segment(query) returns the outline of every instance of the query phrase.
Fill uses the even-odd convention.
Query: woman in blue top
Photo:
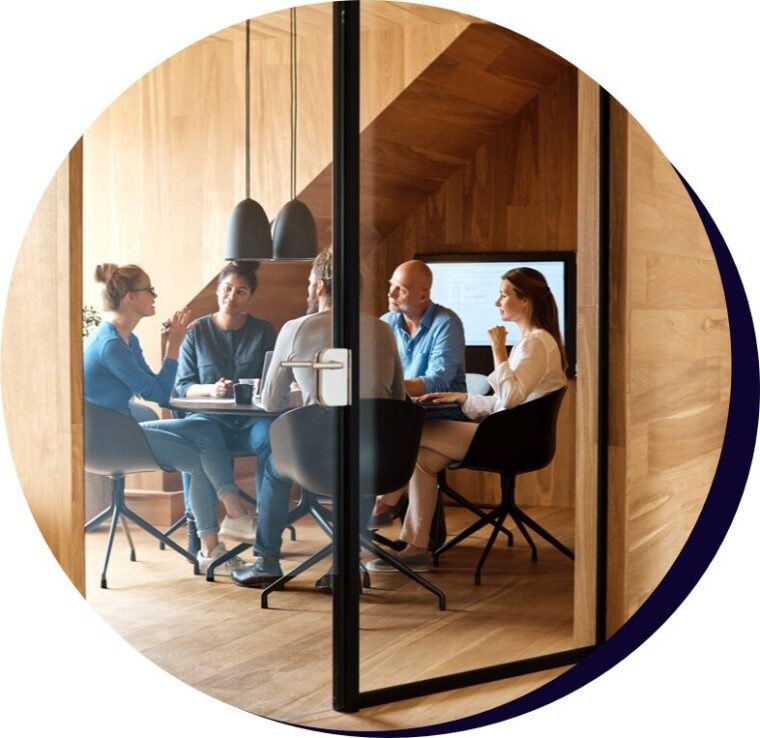
[[[169,401],[177,371],[177,360],[182,342],[187,332],[188,311],[176,312],[166,324],[164,357],[160,371],[156,375],[146,364],[139,342],[133,331],[141,319],[155,314],[156,292],[147,274],[137,265],[100,264],[95,270],[95,280],[103,285],[103,308],[111,314],[87,341],[84,354],[84,388],[87,401],[118,412],[129,414],[128,404],[133,395],[163,404]],[[251,543],[253,539],[253,522],[240,501],[238,488],[234,481],[223,436],[213,425],[188,419],[141,422],[150,447],[160,464],[191,474],[190,503],[197,525],[202,548],[197,557],[202,569],[227,550],[218,539],[220,529],[217,520],[218,500],[224,505],[226,515],[222,528],[224,535]],[[241,559],[232,559],[221,573],[226,573],[243,564]]]

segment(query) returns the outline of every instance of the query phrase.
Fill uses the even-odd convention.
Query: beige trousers
[[[401,530],[400,539],[410,545],[422,548],[428,548],[430,531],[437,503],[437,473],[447,467],[451,462],[460,460],[465,456],[477,428],[478,423],[440,420],[426,422],[424,427],[414,472],[408,485],[409,505]],[[396,505],[403,494],[404,488],[395,492],[384,495],[379,498],[387,505]]]

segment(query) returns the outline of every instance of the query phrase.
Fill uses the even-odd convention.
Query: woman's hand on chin
[[[508,359],[506,348],[507,333],[506,328],[502,325],[498,325],[488,329],[488,334],[491,344],[492,352],[494,360],[494,368],[497,367]]]
[[[455,392],[435,392],[424,394],[416,399],[420,402],[430,402],[436,404],[443,404],[456,403],[462,406],[465,402],[467,397],[467,393]]]
[[[508,333],[504,325],[497,325],[488,329],[489,338],[493,346],[498,346],[505,347]]]

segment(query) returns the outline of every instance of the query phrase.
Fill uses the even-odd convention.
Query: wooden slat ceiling
[[[380,239],[398,225],[459,169],[465,166],[483,144],[497,133],[498,129],[517,114],[568,65],[564,60],[527,39],[495,25],[478,23],[471,25],[361,133],[361,177],[362,239],[364,247]],[[300,195],[313,211],[318,222],[321,245],[331,243],[331,167],[327,167]]]

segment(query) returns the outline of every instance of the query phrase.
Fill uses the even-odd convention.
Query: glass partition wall
[[[598,89],[566,61],[504,28],[451,13],[420,13],[409,23],[416,6],[396,5],[397,19],[384,30],[384,51],[379,54],[369,31],[376,3],[335,3],[335,174],[336,336],[354,350],[353,405],[343,410],[342,479],[336,522],[336,570],[344,573],[334,599],[335,709],[349,711],[374,704],[576,663],[596,644],[599,631],[597,568],[599,563],[597,458],[598,346]],[[428,372],[424,384],[407,383],[410,396],[438,388],[435,371],[450,381],[458,372],[440,368],[463,352],[466,372],[489,374],[493,369],[476,348],[485,337],[465,334],[463,347],[449,335],[437,346],[424,336],[441,328],[431,323],[435,307],[420,317],[419,260],[483,260],[498,253],[529,257],[563,255],[578,276],[563,282],[578,347],[556,419],[556,447],[516,478],[515,490],[482,459],[471,461],[471,469],[445,470],[444,448],[461,457],[472,431],[442,424],[441,409],[424,410],[421,452],[407,493],[381,499],[401,509],[408,499],[406,518],[369,534],[361,554],[372,584],[360,590],[356,557],[361,506],[381,482],[366,475],[370,446],[380,455],[386,476],[401,462],[415,417],[402,416],[394,439],[372,416],[378,408],[358,397],[368,391],[367,365],[379,372],[377,327],[367,318],[390,312],[407,380]],[[504,288],[498,261],[482,283],[468,285],[465,269],[458,288],[480,302],[467,306],[491,326],[501,322],[495,299]],[[415,555],[411,572],[399,572],[375,546],[404,560],[409,550],[430,549],[441,556]],[[491,549],[477,582],[475,572],[486,548]],[[434,31],[441,49],[420,43]],[[525,413],[525,435],[539,421]],[[441,300],[433,282],[429,296],[434,306]],[[471,420],[453,409],[454,424]],[[446,446],[445,433],[456,434],[457,442]],[[463,538],[445,551],[444,543]]]

